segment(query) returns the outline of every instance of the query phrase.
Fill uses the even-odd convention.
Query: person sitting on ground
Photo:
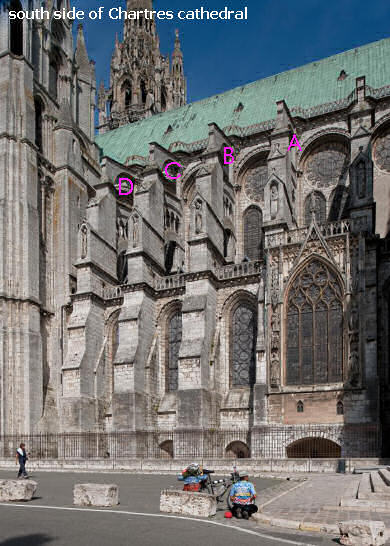
[[[23,478],[28,478],[28,475],[26,471],[25,466],[26,462],[28,459],[24,443],[21,443],[19,447],[16,452],[16,464],[19,464],[19,470],[17,478],[20,479],[23,475]]]
[[[230,497],[232,504],[232,512],[235,517],[240,519],[241,518],[248,519],[254,513],[258,511],[258,507],[254,503],[256,496],[256,492],[253,484],[249,480],[248,472],[240,472],[239,475],[240,480],[233,485],[230,491]]]

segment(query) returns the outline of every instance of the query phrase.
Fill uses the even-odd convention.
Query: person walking
[[[240,472],[239,476],[240,480],[233,485],[230,492],[230,497],[232,504],[232,513],[237,518],[249,519],[252,514],[258,511],[258,507],[254,503],[256,496],[256,492],[253,484],[249,480],[248,472]]]
[[[27,473],[25,468],[26,462],[28,459],[24,443],[21,443],[19,447],[16,452],[16,464],[19,464],[19,470],[17,478],[19,478],[18,479],[22,477],[26,479],[29,477]]]

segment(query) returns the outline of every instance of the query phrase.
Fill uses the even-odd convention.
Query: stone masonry
[[[154,22],[126,22],[123,42],[114,44],[110,89],[101,86],[97,106],[94,62],[89,59],[81,25],[74,49],[70,21],[9,22],[6,11],[0,13],[0,435],[39,432],[117,432],[174,429],[198,432],[204,429],[241,430],[244,439],[227,441],[221,452],[236,456],[377,456],[388,449],[390,320],[390,191],[390,39],[382,40],[187,106],[181,43],[177,35],[172,62],[160,53]],[[168,455],[180,457],[182,446],[156,436],[157,446]],[[130,178],[135,190],[129,195],[119,195],[119,178]],[[151,7],[152,1],[127,1],[128,9]],[[225,164],[224,148],[233,148],[234,163]],[[99,136],[95,137],[95,106],[99,107]],[[169,163],[181,164],[169,168],[171,180],[162,173]],[[300,145],[288,149],[294,134]]]

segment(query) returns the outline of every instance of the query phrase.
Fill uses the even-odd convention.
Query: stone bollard
[[[75,484],[73,491],[73,504],[80,506],[95,506],[104,507],[115,506],[119,504],[119,487],[115,484]]]
[[[383,521],[370,521],[356,520],[354,521],[341,522],[338,524],[341,537],[340,539],[340,543],[345,546],[380,546],[384,545],[387,539],[385,525]]]
[[[162,490],[160,497],[160,512],[172,513],[189,516],[208,517],[216,515],[217,503],[216,499],[214,496],[204,493],[176,490]]]
[[[9,501],[30,501],[32,498],[38,486],[37,482],[30,480],[0,480],[0,502]]]

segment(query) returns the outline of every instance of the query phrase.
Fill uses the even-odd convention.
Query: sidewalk
[[[265,492],[259,499],[259,513],[254,515],[253,519],[260,524],[269,524],[274,526],[313,532],[325,532],[338,535],[338,522],[352,520],[376,520],[383,521],[388,529],[390,529],[390,511],[385,512],[377,510],[365,511],[359,509],[343,508],[339,506],[340,500],[347,488],[351,486],[353,482],[359,482],[361,476],[357,475],[325,475],[310,476],[306,481],[298,482],[286,482]]]

